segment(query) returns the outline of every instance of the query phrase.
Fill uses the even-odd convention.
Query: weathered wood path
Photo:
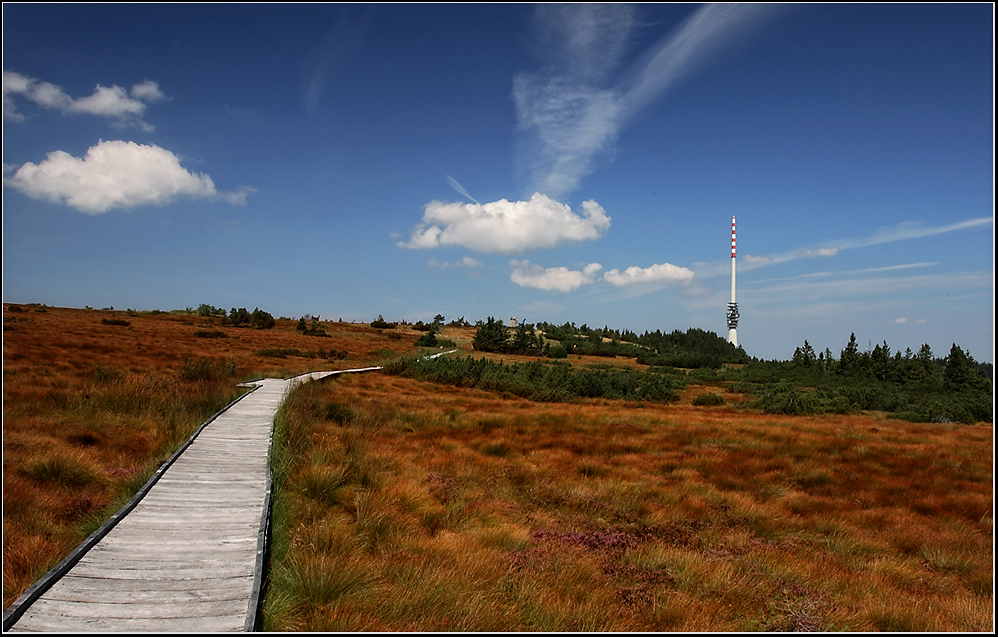
[[[122,510],[4,612],[4,630],[76,632],[89,631],[216,632],[254,630],[258,606],[269,513],[270,484],[269,455],[274,417],[286,393],[295,382],[314,380],[341,373],[380,370],[380,366],[339,372],[315,372],[287,380],[269,379],[255,381],[256,389],[230,406],[203,427],[190,444],[159,471],[152,486]]]

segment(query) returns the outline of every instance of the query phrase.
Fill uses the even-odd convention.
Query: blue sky
[[[259,307],[279,317],[312,314],[348,320],[509,317],[635,330],[702,328],[726,335],[730,217],[738,220],[739,342],[752,357],[787,359],[804,340],[837,356],[853,332],[861,344],[887,342],[895,350],[927,343],[942,357],[955,341],[982,362],[994,359],[994,10],[992,5],[339,5],[3,5],[3,301],[61,306],[148,309]]]

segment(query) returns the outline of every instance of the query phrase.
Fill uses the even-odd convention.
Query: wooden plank
[[[98,579],[68,576],[60,581],[60,587],[53,586],[46,599],[69,600],[79,599],[90,596],[99,596],[110,603],[116,603],[120,600],[130,601],[136,599],[170,603],[181,600],[214,599],[232,599],[234,595],[242,595],[244,600],[246,592],[253,582],[251,577],[241,577],[209,580],[193,583],[189,580],[151,580],[144,582],[116,579]]]
[[[71,630],[67,628],[67,617],[53,616],[33,617],[22,626],[20,621],[11,631],[54,632],[105,632],[109,631],[124,632],[181,632],[198,634],[208,632],[233,632],[244,630],[242,621],[239,617],[216,618],[174,618],[167,621],[160,619],[117,619],[113,620],[93,619],[83,619],[71,622],[75,625]],[[28,618],[27,612],[24,619]]]
[[[47,598],[41,599],[32,606],[31,612],[34,617],[63,617],[68,615],[80,620],[97,619],[107,620],[120,619],[149,619],[153,618],[168,619],[199,617],[239,616],[245,614],[247,588],[242,599],[213,601],[195,600],[191,603],[152,603],[135,601],[129,604],[113,604],[82,601],[78,602],[54,601]]]

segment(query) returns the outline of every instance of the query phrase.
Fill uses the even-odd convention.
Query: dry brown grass
[[[683,631],[928,630],[991,630],[993,622],[992,487],[991,428],[882,421],[870,416],[772,417],[733,407],[691,407],[692,387],[681,404],[670,406],[598,401],[553,405],[372,374],[309,388],[286,417],[296,421],[300,438],[309,440],[279,496],[284,539],[275,552],[274,580],[266,604],[266,627],[273,630],[679,630]],[[314,416],[331,403],[353,415],[335,422]]]
[[[309,385],[304,400],[286,414],[301,455],[279,474],[274,529],[286,539],[276,550],[265,614],[268,629],[351,630],[990,630],[993,626],[993,435],[991,426],[919,425],[872,416],[768,417],[746,408],[743,395],[691,384],[673,406],[610,401],[549,404],[374,374]],[[421,333],[399,328],[399,340],[363,325],[324,324],[332,338],[302,336],[288,320],[267,331],[227,328],[197,317],[26,307],[22,313],[5,313],[4,382],[4,606],[70,549],[148,475],[166,449],[229,397],[236,379],[365,366],[408,351]],[[238,377],[207,386],[178,379],[186,358],[236,361]],[[348,351],[346,360],[261,357],[263,349],[320,349]],[[446,328],[443,333],[468,354],[474,330]],[[725,407],[693,407],[690,401],[704,391],[722,393]],[[634,365],[633,360],[571,357],[572,365]],[[222,330],[227,338],[198,338],[196,330]],[[101,324],[104,318],[128,320],[128,326]],[[530,358],[487,355],[508,362]]]
[[[219,327],[217,320],[170,313],[150,314],[20,306],[24,312],[10,312],[5,303],[3,345],[3,601],[5,607],[108,516],[147,479],[157,461],[165,457],[207,417],[237,395],[235,382],[249,377],[287,376],[311,370],[346,368],[388,356],[388,351],[409,352],[413,338],[391,339],[366,326],[337,323],[334,338],[319,338],[297,334],[294,321],[280,321],[272,331]],[[187,359],[235,363],[238,377],[196,382],[184,381],[181,374]],[[269,358],[256,353],[267,348],[295,348],[301,351],[347,350],[347,359]],[[225,338],[198,338],[197,331],[224,331]]]

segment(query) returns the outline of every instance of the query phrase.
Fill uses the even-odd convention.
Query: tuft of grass
[[[121,370],[113,367],[98,365],[91,376],[92,382],[99,384],[111,383],[120,380],[124,375]]]
[[[373,577],[362,565],[346,556],[341,556],[318,553],[316,554],[298,554],[290,558],[286,564],[279,565],[275,570],[273,577],[275,588],[287,588],[298,604],[307,610],[323,605],[341,601],[364,590],[373,582]]]
[[[507,442],[503,440],[484,443],[480,448],[480,452],[484,455],[494,457],[506,458],[515,454],[515,449]]]
[[[341,425],[345,424],[356,419],[357,415],[350,407],[337,402],[327,402],[321,406],[321,415],[325,420],[334,422]]]
[[[221,359],[217,360],[209,358],[186,358],[179,372],[180,377],[186,381],[213,381],[232,378],[236,376],[237,362],[233,359]]]
[[[54,483],[67,488],[78,488],[87,486],[102,481],[101,471],[93,465],[86,456],[79,453],[64,452],[58,454],[42,457],[29,462],[25,469],[25,473],[36,481]]]
[[[335,505],[341,502],[343,498],[343,488],[348,482],[351,477],[351,470],[345,466],[313,465],[306,468],[297,479],[303,496],[311,500],[329,505]]]

